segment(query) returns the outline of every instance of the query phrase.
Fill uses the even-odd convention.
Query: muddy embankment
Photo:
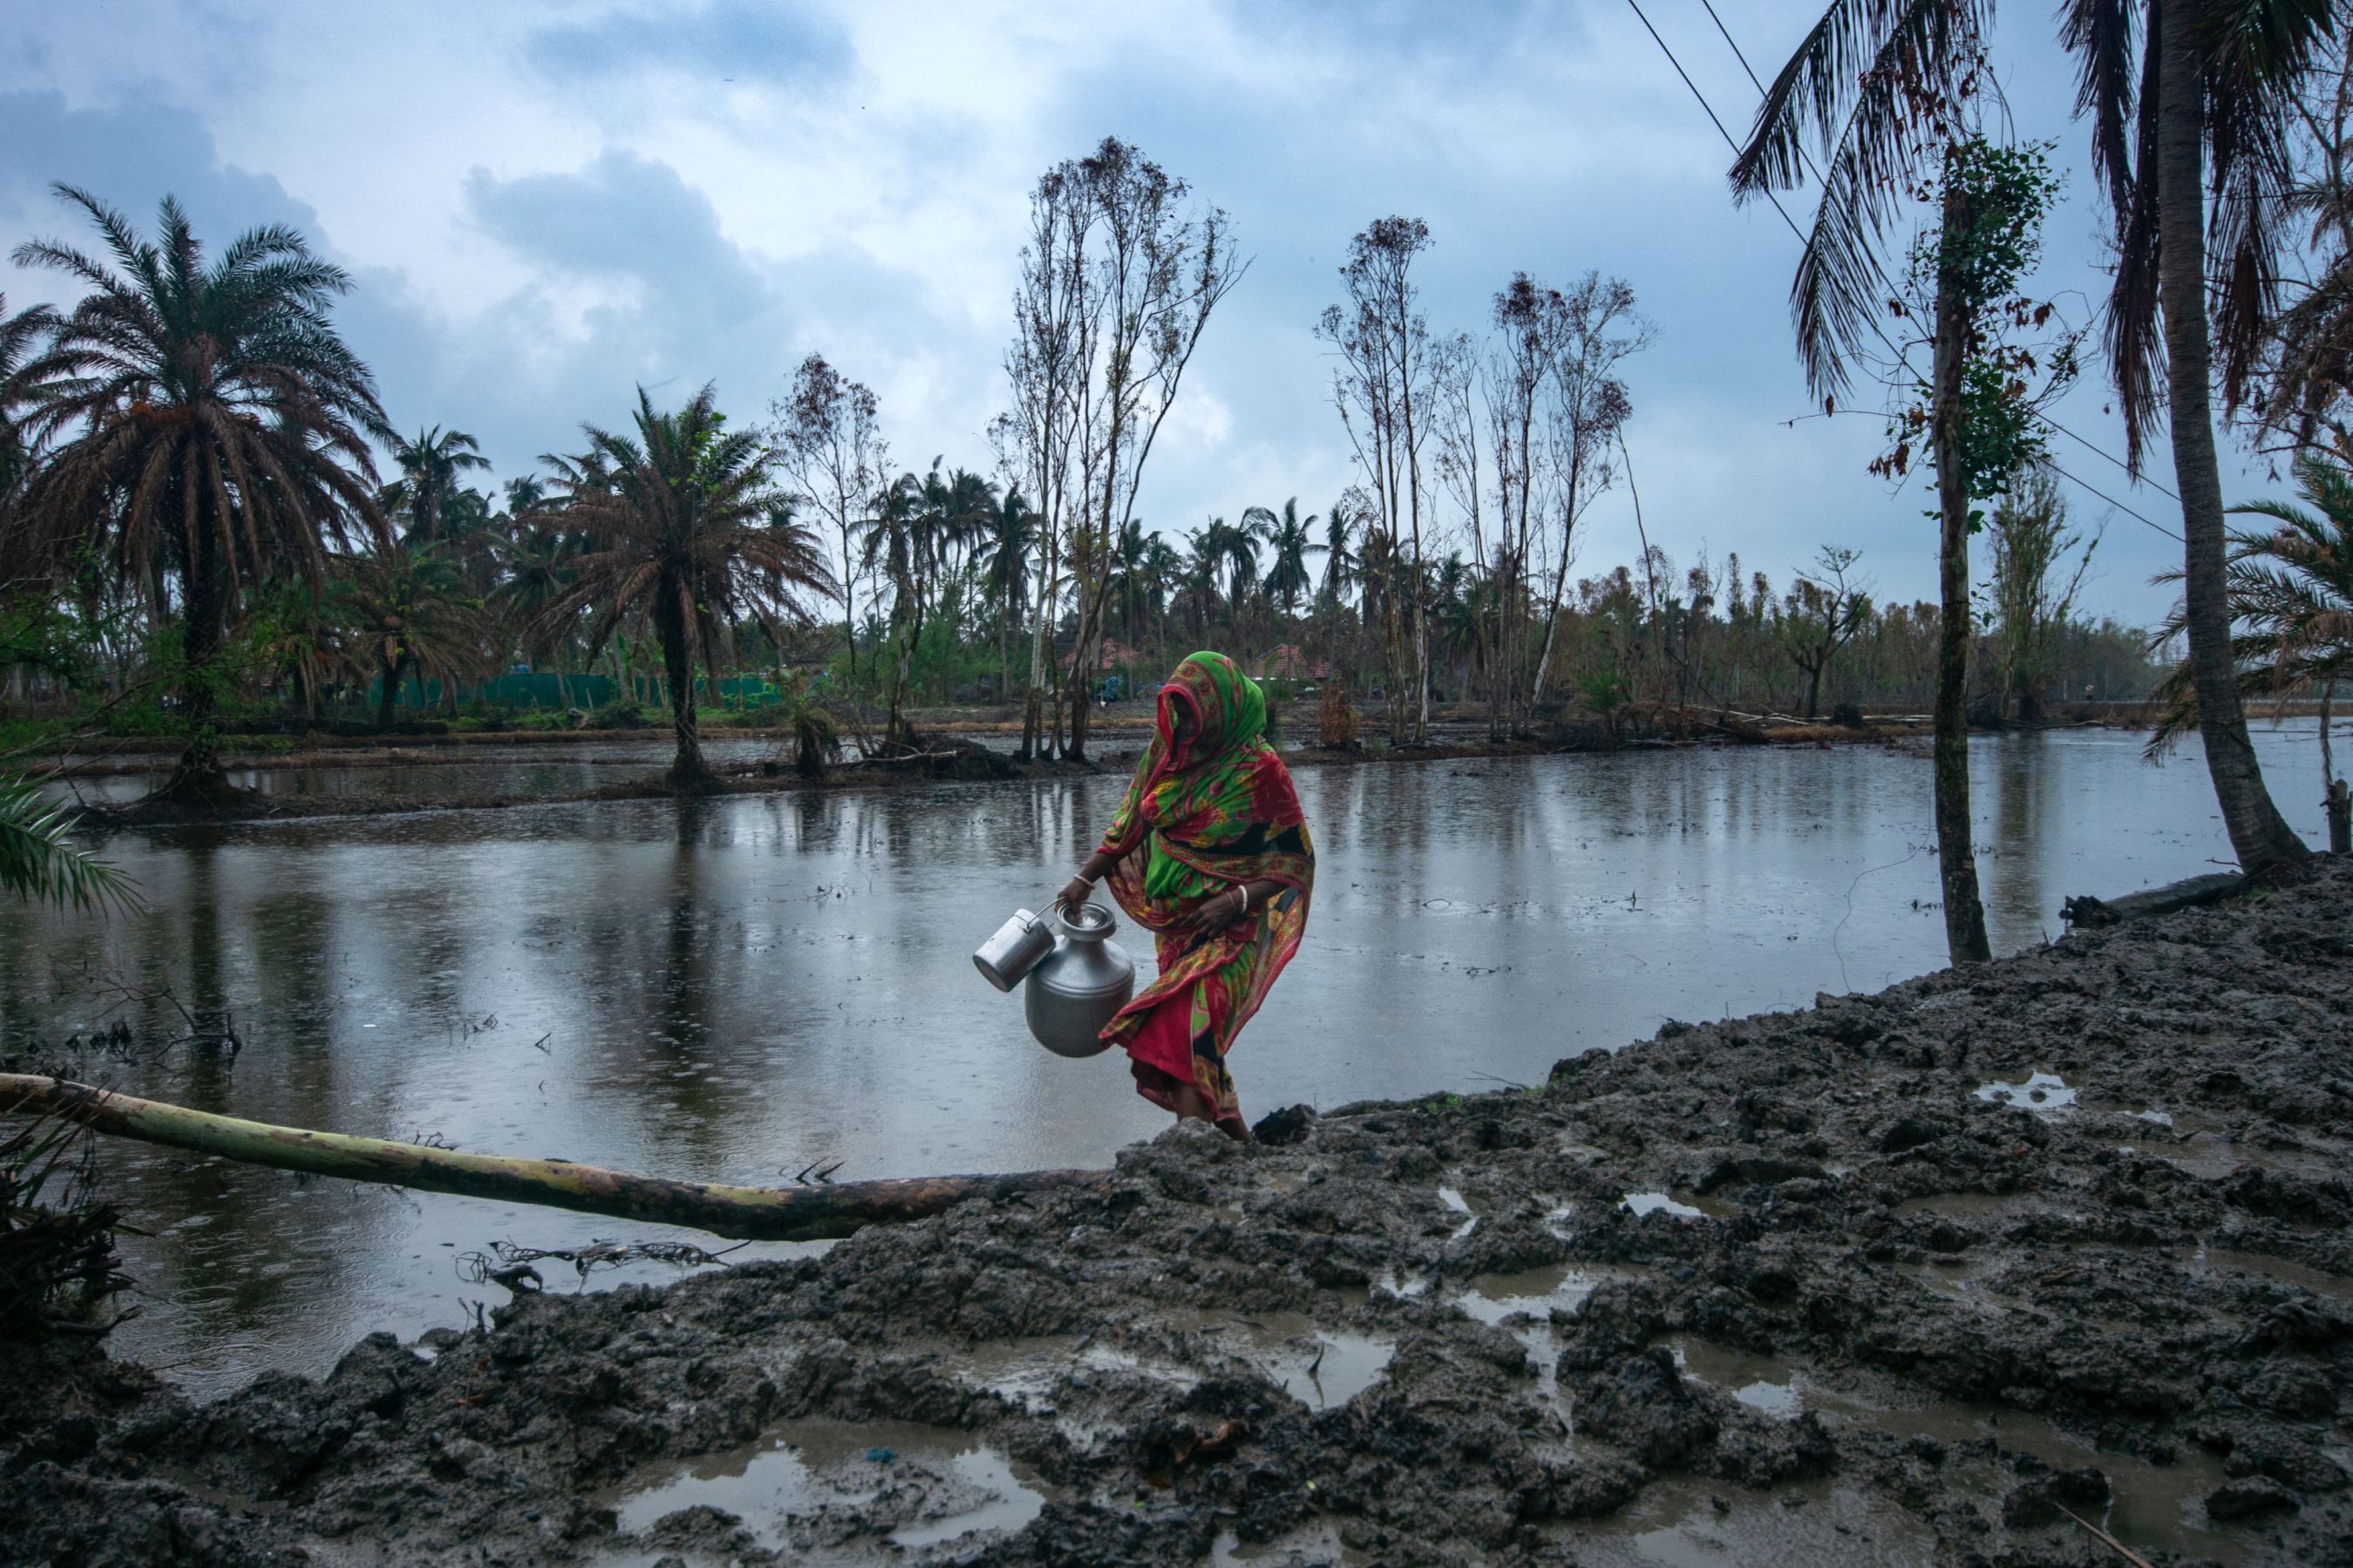
[[[86,1378],[0,1449],[0,1557],[11,1562],[372,1563],[2112,1563],[2353,1562],[2347,1394],[2353,1359],[2353,867],[2331,864],[2291,888],[2070,938],[1971,973],[1945,973],[1797,1013],[1662,1029],[1659,1039],[1563,1063],[1545,1086],[1423,1102],[1276,1112],[1252,1147],[1186,1128],[1126,1152],[1101,1189],[961,1207],[931,1222],[868,1230],[817,1258],[708,1271],[670,1287],[573,1295],[568,1277],[413,1346],[370,1338],[320,1383],[277,1375],[198,1408],[132,1370]]]
[[[428,793],[404,793],[396,782],[400,769],[512,763],[461,742],[493,738],[467,736],[444,748],[389,747],[228,756],[224,763],[232,773],[257,770],[283,774],[316,770],[381,770],[389,776],[383,788],[348,793],[281,794],[237,788],[200,797],[153,795],[117,805],[88,804],[79,813],[79,826],[87,830],[377,816],[677,797],[659,762],[641,756],[580,756],[563,759],[617,774],[606,784],[522,791],[439,783]],[[1021,761],[973,737],[1001,733],[987,725],[968,725],[927,734],[917,752],[834,764],[815,779],[793,771],[788,741],[754,731],[724,731],[713,740],[773,740],[776,754],[755,763],[719,764],[702,794],[707,796],[902,789],[943,783],[1051,779],[1126,771],[1150,738],[1145,730],[1103,728],[1094,734],[1089,759]],[[1495,742],[1472,730],[1437,733],[1430,743],[1407,747],[1307,745],[1282,752],[1293,769],[1386,765],[1691,746],[1881,744],[1925,752],[1926,739],[1901,723],[1850,727],[1795,723],[1752,730],[1707,725],[1678,736],[1613,736],[1596,722],[1550,726],[1542,737]],[[49,775],[63,783],[153,771],[152,760],[84,757],[59,758]]]

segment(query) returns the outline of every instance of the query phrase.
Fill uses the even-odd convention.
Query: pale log
[[[258,1122],[136,1098],[71,1081],[34,1075],[0,1074],[0,1113],[58,1116],[101,1132],[248,1163],[335,1177],[695,1228],[732,1239],[809,1240],[842,1237],[870,1224],[923,1218],[972,1197],[1000,1197],[1100,1184],[1110,1173],[1084,1169],[910,1178],[776,1188],[675,1181],[550,1159],[487,1154]]]

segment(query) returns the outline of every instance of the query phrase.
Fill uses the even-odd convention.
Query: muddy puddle
[[[1787,1358],[1757,1355],[1686,1336],[1672,1342],[1676,1363],[1684,1373],[1774,1420],[1791,1421],[1811,1412],[1834,1430],[1862,1428],[1905,1440],[1926,1439],[1936,1445],[1959,1488],[1995,1514],[2021,1479],[2021,1467],[2003,1455],[2026,1454],[2050,1471],[2098,1470],[2110,1489],[2106,1502],[2081,1501],[2077,1511],[2128,1542],[2234,1564],[2247,1560],[2249,1544],[2242,1534],[2214,1526],[2202,1501],[2229,1474],[2219,1458],[2195,1446],[2183,1447],[2167,1465],[2099,1446],[2063,1430],[2040,1415],[2010,1407],[1964,1402],[1910,1404],[1892,1384],[1851,1373],[1818,1379]],[[1690,1558],[1651,1557],[1658,1562],[1714,1562],[1703,1555]],[[2042,1474],[2031,1461],[2023,1473]]]
[[[1927,1568],[1940,1560],[1934,1533],[1901,1510],[1856,1489],[1814,1480],[1767,1493],[1729,1485],[1670,1484],[1649,1489],[1641,1501],[1619,1517],[1574,1536],[1577,1563],[1602,1568],[1745,1568],[1764,1564],[1804,1564],[1810,1568]]]
[[[1553,1311],[1575,1311],[1605,1280],[1641,1279],[1642,1270],[1602,1265],[1563,1265],[1511,1273],[1488,1273],[1472,1277],[1468,1289],[1449,1298],[1451,1303],[1478,1321],[1501,1326],[1509,1318],[1521,1315],[1548,1323]]]
[[[871,1561],[873,1548],[912,1551],[961,1539],[1018,1531],[1039,1516],[1051,1491],[996,1450],[955,1429],[899,1421],[805,1420],[787,1424],[755,1443],[641,1475],[596,1500],[615,1510],[620,1544],[598,1561],[645,1568],[674,1552],[690,1561],[727,1562],[747,1547],[779,1553],[801,1563]]]

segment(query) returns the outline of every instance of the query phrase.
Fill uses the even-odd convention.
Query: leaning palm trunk
[[[2150,26],[2159,30],[2157,159],[2159,294],[2168,363],[2169,424],[2183,519],[2185,624],[2205,757],[2226,827],[2242,867],[2252,874],[2306,856],[2307,847],[2284,820],[2268,795],[2245,721],[2232,651],[2226,578],[2224,514],[2211,415],[2204,198],[2204,76],[2200,46],[2188,0],[2158,0],[2149,7]]]
[[[1967,699],[1968,659],[1971,637],[1969,595],[1968,478],[1961,452],[1962,393],[1971,311],[1955,268],[1948,261],[1939,267],[1934,359],[1934,437],[1939,496],[1941,614],[1934,716],[1934,810],[1948,953],[1955,965],[1986,962],[1990,956],[1972,843]],[[1942,233],[1947,237],[1968,234],[1971,228],[1968,193],[1947,179]]]

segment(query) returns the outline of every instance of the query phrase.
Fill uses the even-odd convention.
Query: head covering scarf
[[[1140,1092],[1166,1105],[1170,1079],[1197,1087],[1216,1104],[1219,1120],[1240,1119],[1239,1102],[1222,1061],[1226,1051],[1301,943],[1314,880],[1314,849],[1288,771],[1264,738],[1266,702],[1261,689],[1224,655],[1202,651],[1183,660],[1160,694],[1154,734],[1100,847],[1118,859],[1106,885],[1129,917],[1155,934],[1160,976],[1113,1019],[1102,1037],[1133,1056]],[[1281,882],[1282,890],[1241,919],[1213,931],[1203,930],[1204,906],[1236,885],[1264,879]]]

